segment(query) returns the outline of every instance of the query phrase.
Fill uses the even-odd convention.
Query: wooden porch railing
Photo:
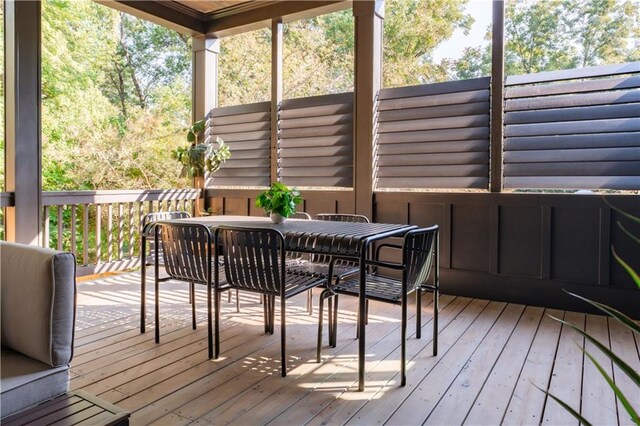
[[[42,246],[74,252],[78,260],[78,276],[133,268],[139,265],[139,236],[142,220],[147,213],[159,211],[182,210],[193,214],[194,202],[199,196],[200,191],[195,189],[178,189],[174,190],[114,190],[43,192],[43,221]]]
[[[14,192],[0,192],[0,240],[5,240],[6,236],[5,235],[5,226],[6,208],[14,205]]]

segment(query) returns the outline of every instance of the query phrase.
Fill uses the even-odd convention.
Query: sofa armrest
[[[2,345],[53,367],[66,365],[72,360],[75,320],[76,295],[75,270],[75,258],[73,254],[14,243],[0,242],[1,324],[1,337]]]

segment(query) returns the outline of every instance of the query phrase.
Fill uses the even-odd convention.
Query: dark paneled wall
[[[378,222],[399,222],[427,226],[435,223],[441,226],[441,247],[442,289],[447,293],[561,308],[586,309],[583,305],[564,293],[564,289],[613,304],[628,313],[640,318],[640,294],[629,276],[611,255],[611,246],[636,270],[640,270],[640,259],[638,247],[617,225],[618,220],[635,235],[640,235],[640,226],[609,207],[601,196],[576,194],[402,193],[379,192],[375,194],[374,220]],[[640,198],[636,196],[608,196],[607,200],[613,205],[640,217]]]

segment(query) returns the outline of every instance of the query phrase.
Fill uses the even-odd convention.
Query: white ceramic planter
[[[280,214],[272,212],[270,215],[271,221],[275,224],[281,224],[286,222],[287,220],[288,219]]]

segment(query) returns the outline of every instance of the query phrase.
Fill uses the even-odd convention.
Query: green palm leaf
[[[590,304],[606,314],[614,318],[635,332],[640,334],[640,326],[633,320],[619,311],[611,307],[601,303],[593,301],[589,299],[565,290],[564,291],[568,294],[579,299],[584,301]]]
[[[566,403],[548,391],[541,388],[534,384],[533,385],[537,388],[543,392],[554,400],[559,404],[568,412],[574,416],[582,425],[587,426],[592,426],[592,424]]]

